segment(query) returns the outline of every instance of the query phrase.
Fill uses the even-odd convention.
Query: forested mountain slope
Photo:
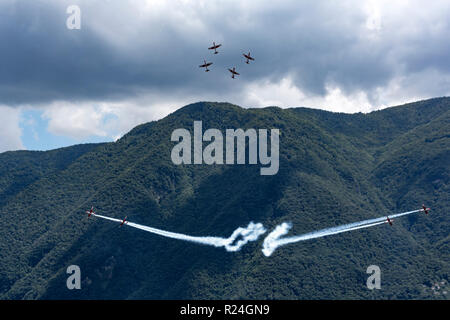
[[[248,109],[225,103],[200,102],[186,106],[161,120],[138,126],[115,143],[80,146],[40,153],[12,152],[0,154],[0,297],[4,299],[189,299],[358,299],[377,298],[388,299],[447,298],[450,265],[448,208],[450,204],[450,98],[436,98],[365,114],[344,114],[304,108],[279,109],[275,107]],[[194,120],[202,120],[204,130],[215,127],[223,132],[229,128],[280,128],[280,171],[274,176],[260,176],[260,165],[173,165],[170,155],[175,143],[170,141],[171,133],[178,128],[192,129]],[[416,214],[397,219],[392,227],[383,225],[281,247],[269,258],[261,253],[262,238],[243,247],[241,251],[233,253],[217,248],[169,239],[95,218],[87,219],[83,212],[93,205],[99,214],[120,218],[166,230],[193,235],[228,237],[238,226],[245,226],[251,221],[263,223],[269,231],[282,222],[289,221],[293,224],[290,236],[327,227],[419,208],[423,202],[432,208],[430,215]],[[72,264],[81,266],[82,290],[68,290],[66,286],[66,267]],[[370,291],[366,286],[368,265],[379,265],[382,272],[382,289]],[[430,288],[437,282],[443,282],[439,290]]]

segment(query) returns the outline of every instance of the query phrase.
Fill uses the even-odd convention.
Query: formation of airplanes
[[[249,65],[250,61],[255,61],[255,58],[251,56],[250,50],[247,54],[243,52],[243,55],[246,59],[245,63]],[[205,72],[209,72],[211,70],[207,68],[213,64],[212,62],[207,62],[204,58],[204,63],[198,66],[201,68],[205,68]],[[214,50],[213,54],[217,54],[220,52],[216,50],[223,45],[221,44],[216,44],[214,41],[212,47],[208,47],[208,50]],[[235,80],[235,76],[240,75],[236,70],[236,67],[231,67],[233,68],[228,68],[228,70],[231,74],[231,78]]]
[[[86,211],[86,214],[88,215],[88,219],[91,215],[95,216],[96,214],[94,210],[94,208],[92,205],[91,209]],[[426,207],[423,203],[422,207],[421,211],[423,211],[427,216],[431,209]],[[386,222],[391,226],[393,226],[393,219],[389,218],[389,216],[386,217]],[[122,220],[121,221],[119,227],[123,226],[123,225],[128,223],[127,218],[127,216],[124,216],[126,217]],[[235,73],[234,68],[233,67],[233,77]],[[237,72],[236,74],[238,74]]]
[[[423,211],[427,216],[428,214],[431,209],[426,207],[423,203],[422,207],[421,211]],[[390,226],[392,226],[394,220],[389,218],[389,216],[385,217],[387,218],[386,222],[389,223]]]

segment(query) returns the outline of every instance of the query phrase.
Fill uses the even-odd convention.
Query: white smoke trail
[[[382,217],[376,218],[329,228],[328,228],[297,236],[280,239],[280,237],[288,233],[292,226],[290,223],[285,222],[278,226],[264,239],[262,252],[265,256],[269,256],[279,247],[288,244],[336,234],[344,232],[351,231],[383,224],[388,222],[386,216]],[[423,209],[419,209],[389,216],[390,219],[399,217],[413,213],[423,211]]]
[[[251,241],[256,241],[260,235],[264,234],[266,230],[261,223],[256,223],[250,222],[246,228],[239,227],[233,232],[231,236],[227,238],[215,237],[201,237],[191,236],[183,234],[171,232],[130,222],[126,222],[125,225],[170,238],[175,239],[192,242],[205,245],[209,245],[217,247],[225,247],[226,250],[230,252],[234,252],[238,251],[246,244]],[[123,220],[108,217],[97,214],[93,214],[93,216],[112,221],[122,223]],[[240,236],[242,239],[237,240]]]
[[[251,241],[255,241],[263,234],[267,231],[262,224],[250,222],[246,228],[239,227],[233,232],[231,236],[227,238],[206,236],[208,237],[197,237],[163,230],[126,221],[125,225],[170,238],[218,247],[224,247],[227,251],[232,252],[238,251],[246,244]],[[288,244],[327,236],[374,226],[387,223],[387,216],[381,217],[324,229],[308,233],[302,235],[279,239],[288,233],[292,226],[291,223],[285,222],[278,226],[264,239],[262,252],[265,256],[269,256],[279,247]],[[423,209],[419,209],[388,216],[392,220],[395,218],[417,212],[423,212]],[[92,214],[93,216],[119,223],[122,223],[122,220],[96,214]]]

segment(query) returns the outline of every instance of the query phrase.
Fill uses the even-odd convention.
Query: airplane
[[[127,218],[127,216],[126,216],[121,223],[119,227],[120,227],[128,222],[126,220]]]
[[[249,64],[249,60],[255,61],[253,60],[255,60],[252,56],[251,58],[250,52],[247,54],[244,53],[243,56],[247,59],[246,62],[248,64]]]
[[[422,209],[425,213],[426,214],[428,215],[428,213],[431,209],[426,207],[423,203],[422,208]]]
[[[235,67],[232,68],[234,69],[229,69],[228,67],[228,72],[229,70],[232,74],[232,77],[234,80],[235,76],[236,75],[241,75],[235,71]]]
[[[214,54],[217,54],[218,52],[219,51],[215,50],[221,46],[221,44],[216,45],[214,41],[213,43],[213,46],[209,47],[208,50],[214,50]]]
[[[392,224],[393,220],[392,220],[388,217],[387,216],[387,221],[392,227],[393,223]]]
[[[201,68],[206,68],[205,71],[206,72],[210,71],[208,68],[208,66],[212,65],[214,63],[210,62],[206,62],[206,60],[204,60],[204,64],[198,66]]]
[[[95,213],[93,207],[93,205],[90,210],[86,211],[87,215],[88,213],[88,219],[91,215],[95,215]]]

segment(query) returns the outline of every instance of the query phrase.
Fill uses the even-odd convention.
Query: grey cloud
[[[327,84],[334,84],[345,92],[364,91],[371,97],[371,92],[381,86],[385,86],[395,77],[423,72],[432,69],[437,70],[436,77],[448,77],[450,66],[448,58],[450,51],[448,36],[450,27],[445,20],[438,28],[433,28],[433,23],[409,32],[406,36],[398,35],[392,22],[379,31],[372,32],[364,29],[366,14],[358,7],[359,1],[308,1],[256,2],[252,1],[203,3],[181,11],[172,5],[158,15],[145,15],[135,1],[22,1],[3,1],[0,5],[0,37],[3,42],[0,66],[0,104],[12,105],[48,103],[57,100],[83,101],[98,100],[131,99],[145,93],[175,96],[237,96],[242,95],[243,84],[264,79],[276,82],[289,75],[301,90],[316,95],[325,95]],[[68,30],[65,26],[67,5],[79,4],[82,10],[82,30]],[[219,55],[212,55],[206,48],[214,40],[224,43]],[[197,68],[204,58],[215,63],[207,75]],[[238,81],[231,81],[226,68],[236,66],[242,75]],[[244,63],[242,53],[248,51],[257,58],[251,66]],[[435,93],[432,83],[428,83],[431,92]]]

